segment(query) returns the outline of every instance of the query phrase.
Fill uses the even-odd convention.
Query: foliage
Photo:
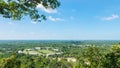
[[[59,5],[60,7],[60,3],[56,0],[0,0],[0,13],[3,17],[8,18],[10,18],[14,20],[19,20],[23,17],[29,15],[32,20],[37,21],[45,20],[46,18],[42,13],[41,16],[38,12],[37,8],[36,8],[38,4],[42,4],[45,8],[50,8],[54,9],[58,7]]]
[[[48,42],[46,43],[42,41],[43,42],[30,42],[24,43],[24,45],[20,42],[16,44],[17,43],[9,43],[7,42],[8,45],[5,46],[3,45],[7,43],[5,42],[4,44],[2,41],[0,48],[1,46],[0,52],[1,50],[3,54],[0,55],[0,68],[32,68],[120,68],[120,44],[117,44],[117,42],[114,46],[113,44],[108,46],[100,45],[102,46],[93,45],[89,45],[89,47],[87,43],[87,46],[85,45],[80,46],[81,43],[76,42],[78,43],[74,45],[72,45],[74,44],[70,42],[72,41],[66,42]],[[27,48],[38,47],[46,47],[59,48],[63,53],[60,55],[62,56],[53,56],[49,57],[36,55],[22,54],[17,53],[17,51],[23,49],[23,48]],[[5,50],[9,50],[10,46],[9,45],[11,45],[11,51],[12,49],[14,53],[10,54],[6,53]],[[75,61],[68,61],[68,58],[74,58],[77,60]],[[103,44],[105,44],[104,42]]]
[[[2,64],[1,62],[0,68],[21,68],[20,64],[22,63],[18,60],[16,58],[13,54],[11,57],[6,59],[4,57]]]
[[[120,68],[120,45],[115,45],[111,47],[111,51],[112,50],[110,53],[106,54],[106,62],[104,66],[106,68]],[[106,65],[107,65],[107,66],[106,67]]]

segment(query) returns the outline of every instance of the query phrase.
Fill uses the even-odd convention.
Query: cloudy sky
[[[42,13],[45,14],[47,17],[47,21],[43,21],[39,23],[40,22],[35,22],[31,20],[27,17],[23,19],[20,21],[13,21],[9,19],[6,19],[1,16],[0,19],[0,39],[3,40],[25,40],[120,40],[120,0],[58,0],[61,2],[61,6],[58,8],[54,10],[52,9],[45,9],[42,5],[38,5],[37,8],[42,15]]]

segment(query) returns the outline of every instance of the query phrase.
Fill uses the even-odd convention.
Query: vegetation
[[[60,6],[60,3],[56,0],[0,0],[0,13],[3,17],[8,18],[10,18],[14,20],[19,20],[23,17],[25,16],[29,16],[32,20],[37,21],[45,20],[46,19],[45,15],[41,14],[42,15],[39,14],[37,8],[36,8],[38,4],[42,4],[45,8],[49,8],[54,9]]]
[[[0,55],[0,68],[120,68],[120,46],[119,41],[113,41],[109,43],[108,42],[108,41],[73,41],[32,41],[34,42],[28,41],[3,41],[1,42],[0,43],[0,50],[1,54]],[[17,51],[27,50],[27,49],[33,49],[33,51],[43,52],[43,55],[34,54],[30,54],[20,53]],[[53,55],[47,56],[45,55],[47,54],[51,54],[52,51],[52,54]],[[59,55],[57,54],[53,54],[55,52],[60,53]],[[31,50],[30,51],[28,50],[30,52]]]

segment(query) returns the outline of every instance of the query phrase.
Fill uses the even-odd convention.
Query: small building
[[[23,51],[19,50],[18,52],[19,54],[23,53]]]
[[[53,49],[53,51],[59,51],[59,49]]]
[[[36,50],[40,50],[42,48],[40,47],[35,47]]]

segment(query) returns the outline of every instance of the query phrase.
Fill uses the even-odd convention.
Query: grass
[[[0,52],[0,56],[1,55],[4,53]]]
[[[53,51],[47,50],[39,50],[39,52],[46,54],[53,53]]]

